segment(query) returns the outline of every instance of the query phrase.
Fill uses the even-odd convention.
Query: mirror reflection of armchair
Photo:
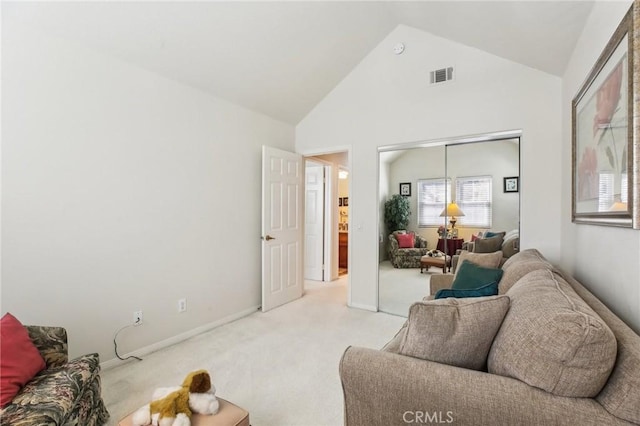
[[[420,258],[427,254],[427,241],[420,236],[412,232],[408,233],[405,231],[396,231],[389,235],[389,257],[392,264],[395,268],[420,268]],[[414,242],[413,246],[407,247],[400,247],[407,244],[399,243],[397,235],[399,234],[408,235],[413,236]],[[404,237],[400,237],[402,240]]]

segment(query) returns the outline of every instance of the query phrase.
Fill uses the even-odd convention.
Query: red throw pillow
[[[11,402],[20,389],[38,373],[46,367],[45,361],[31,340],[25,327],[11,313],[6,313],[0,320],[0,350],[1,354],[0,363],[0,408],[3,408]]]
[[[475,241],[480,238],[480,237],[474,234],[471,236],[471,240],[472,242]]]
[[[414,236],[414,234],[410,234],[408,233],[406,234],[397,234],[396,237],[398,241],[398,244],[399,248],[413,248],[415,243]]]

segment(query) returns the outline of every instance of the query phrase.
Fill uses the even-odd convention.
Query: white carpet
[[[339,361],[347,346],[352,345],[379,348],[392,338],[404,322],[403,317],[346,308],[346,276],[330,284],[305,282],[305,296],[300,299],[266,313],[256,313],[145,357],[143,361],[128,361],[121,366],[102,371],[103,396],[111,415],[110,424],[116,425],[118,420],[147,402],[154,387],[179,385],[189,371],[202,368],[209,369],[218,395],[246,409],[253,426],[272,425],[318,426],[343,424],[343,395],[338,373]]]
[[[433,267],[421,274],[419,268],[394,268],[389,261],[384,261],[379,263],[379,311],[407,317],[409,307],[415,302],[420,301],[426,296],[430,294],[430,277],[435,274],[442,274],[442,269]]]

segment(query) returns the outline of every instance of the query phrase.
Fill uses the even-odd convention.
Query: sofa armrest
[[[519,237],[510,237],[512,238],[505,239],[502,245],[501,249],[505,258],[509,258],[515,254],[519,252]]]
[[[470,370],[418,359],[387,352],[350,346],[345,352],[340,363],[340,373],[344,396],[345,425],[351,426],[380,425],[396,425],[424,423],[448,423],[458,425],[503,424],[598,424],[617,425],[626,423],[610,414],[592,398],[569,398],[556,396],[514,379],[478,371]]]
[[[458,263],[460,254],[455,254],[457,255],[452,256],[451,265],[451,269],[450,269],[452,273],[455,273]]]
[[[416,235],[415,240],[415,248],[427,248],[427,244],[428,244],[427,240],[422,237],[418,235]]]
[[[388,238],[389,240],[389,252],[392,253],[396,253],[399,248],[398,242],[394,235],[392,234],[390,234]]]
[[[438,290],[451,288],[453,282],[454,274],[443,274],[441,275],[432,275],[430,278],[430,295],[435,295]]]
[[[65,365],[68,361],[68,353],[67,334],[65,329],[61,327],[39,326],[25,326],[28,332],[30,338],[42,356],[46,363],[47,368],[58,367]]]

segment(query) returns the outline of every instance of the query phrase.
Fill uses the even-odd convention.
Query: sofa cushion
[[[507,259],[502,266],[502,269],[506,271],[515,264],[519,262],[526,261],[531,261],[535,260],[542,261],[548,261],[544,257],[538,250],[534,249],[526,249],[515,254]]]
[[[617,417],[636,424],[640,424],[640,373],[640,336],[625,323],[597,298],[569,274],[561,271],[562,275],[582,299],[605,321],[616,337],[617,345],[617,354],[614,368],[602,391],[597,395],[596,399],[608,412]]]
[[[483,234],[483,238],[501,237],[504,238],[506,234],[506,232],[497,232],[487,231]]]
[[[493,281],[478,288],[468,289],[442,289],[437,291],[433,299],[440,299],[452,297],[453,298],[482,297],[497,295],[498,293],[498,281]]]
[[[583,301],[560,275],[546,269],[531,272],[515,284],[506,294],[511,300],[511,307],[493,343],[488,359],[488,371],[492,373],[515,378],[553,394],[568,397],[595,397],[607,381],[616,359],[616,339],[606,323]]]
[[[400,234],[396,235],[396,240],[397,238],[399,248],[414,248],[414,234],[410,233],[406,233],[408,234]]]
[[[499,294],[505,294],[510,290],[515,283],[532,271],[544,269],[549,270],[554,270],[554,267],[549,262],[541,260],[525,260],[512,264],[505,270],[503,266],[504,273],[499,283]]]
[[[501,251],[490,253],[475,253],[466,251],[462,251],[459,256],[457,265],[462,265],[466,259],[467,260],[476,265],[481,266],[487,268],[498,268],[502,259],[502,253]],[[460,268],[458,266],[454,274],[456,277]]]
[[[480,298],[458,299],[451,298],[415,303],[410,307],[405,335],[400,347],[399,354],[470,369],[480,370],[485,367],[487,355],[493,339],[501,324],[505,314],[509,308],[509,299],[506,295]]]
[[[487,238],[483,238],[477,239],[474,243],[474,253],[490,253],[495,252],[501,250],[503,242],[503,235],[499,235]]]
[[[1,354],[0,363],[0,409],[9,404],[22,387],[46,366],[45,361],[31,340],[25,327],[11,313],[6,313],[0,320],[0,350]]]
[[[474,289],[485,286],[485,285],[494,283],[497,285],[503,274],[503,270],[498,268],[493,268],[480,266],[470,261],[465,259],[461,263],[458,267],[451,287],[452,289],[461,290]]]

